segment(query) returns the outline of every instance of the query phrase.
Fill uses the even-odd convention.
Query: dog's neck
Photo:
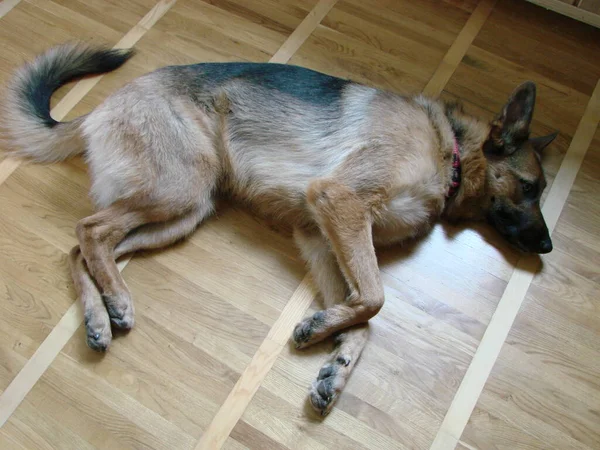
[[[486,196],[487,161],[483,153],[483,145],[489,134],[490,128],[486,123],[465,113],[458,104],[448,103],[445,107],[445,115],[453,132],[460,154],[460,164],[461,178],[460,185],[454,194],[447,199],[443,215],[446,219],[453,220],[467,219],[472,220],[479,220],[484,218],[484,207],[483,203]]]
[[[459,190],[462,178],[461,171],[460,147],[457,139],[455,135],[453,139],[452,162],[452,169],[450,182],[450,186],[446,195],[447,199],[454,197]]]

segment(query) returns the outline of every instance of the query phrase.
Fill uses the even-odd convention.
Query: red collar
[[[457,192],[460,186],[461,182],[461,165],[459,147],[456,137],[454,137],[454,144],[452,154],[452,170],[451,181],[449,189],[446,197],[449,198],[453,197]]]

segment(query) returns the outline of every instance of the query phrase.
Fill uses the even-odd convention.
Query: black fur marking
[[[343,90],[351,81],[331,76],[315,71],[297,66],[284,64],[256,63],[203,63],[186,67],[194,72],[197,83],[219,85],[231,80],[247,81],[263,88],[284,93],[304,102],[321,106],[327,105],[337,102],[341,97]]]
[[[460,146],[465,135],[466,131],[464,124],[459,121],[454,115],[454,111],[462,112],[462,107],[459,103],[455,102],[450,102],[445,105],[445,113],[457,141]]]
[[[464,125],[453,117],[449,117],[449,121],[452,129],[454,133],[456,139],[459,144],[459,145],[463,143],[462,142],[466,132],[466,129]]]
[[[28,72],[26,78],[21,86],[21,94],[23,101],[21,107],[27,112],[39,118],[45,126],[53,127],[59,123],[50,116],[50,100],[54,91],[67,82],[86,76],[109,72],[119,67],[133,55],[133,51],[128,51],[108,49],[80,49],[76,47],[56,58],[44,59],[38,64],[33,65],[34,70]]]

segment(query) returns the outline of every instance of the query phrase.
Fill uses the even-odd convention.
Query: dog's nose
[[[547,238],[549,239],[545,239],[540,242],[540,254],[544,254],[548,253],[552,251],[553,247],[551,239]]]

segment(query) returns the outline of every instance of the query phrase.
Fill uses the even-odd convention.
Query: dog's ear
[[[559,132],[556,132],[551,134],[534,138],[529,139],[529,141],[536,152],[541,155],[544,148],[548,146],[557,136]]]
[[[490,136],[484,148],[485,152],[503,155],[509,155],[515,152],[519,148],[520,144],[528,139],[530,126],[532,120],[536,96],[536,87],[533,82],[529,81],[522,84],[516,88],[503,108],[501,113],[497,119],[493,121]]]

